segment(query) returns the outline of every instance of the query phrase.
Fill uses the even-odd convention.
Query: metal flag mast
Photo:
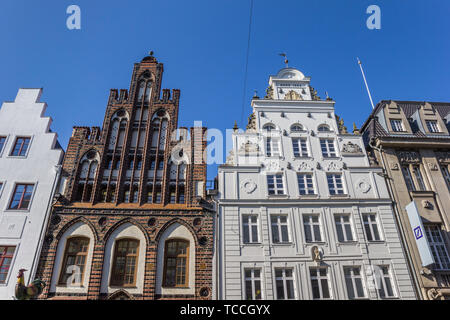
[[[359,65],[361,70],[364,81],[368,94],[371,104],[371,105],[373,109],[375,108],[374,105],[370,91],[368,85],[365,75],[362,65],[361,61],[357,57],[358,63]]]

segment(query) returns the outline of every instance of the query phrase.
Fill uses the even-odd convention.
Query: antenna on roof
[[[368,85],[365,75],[362,65],[361,61],[357,57],[358,63],[359,65],[361,70],[364,81],[368,94],[371,104],[371,105],[373,109],[375,108],[374,105],[370,91]]]

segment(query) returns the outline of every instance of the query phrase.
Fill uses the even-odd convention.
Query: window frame
[[[272,137],[270,136],[265,138],[266,139],[265,148],[266,154],[265,152],[266,157],[271,158],[281,157],[281,141],[280,137]]]
[[[0,270],[4,269],[3,268],[4,263],[5,259],[10,259],[10,263],[7,270],[5,277],[5,281],[4,282],[0,282],[0,286],[6,286],[8,283],[9,278],[11,274],[11,266],[13,266],[15,258],[17,251],[18,245],[0,245],[0,248],[4,248],[4,252],[5,254],[0,255]],[[14,248],[14,252],[13,253],[8,255],[7,253],[9,248]]]
[[[336,142],[334,138],[320,138],[319,140],[321,152],[322,152],[322,158],[327,159],[333,158],[337,158],[339,157],[336,145]],[[331,150],[331,146],[332,148],[334,150]]]
[[[190,248],[191,244],[189,240],[184,239],[180,238],[172,238],[166,240],[164,244],[164,258],[163,279],[162,286],[165,288],[189,288],[189,284],[190,262]],[[168,266],[167,262],[169,258],[174,258],[177,260],[180,256],[185,259],[186,263],[184,267],[185,273],[184,277],[185,281],[184,284],[179,285],[176,283],[177,277],[177,270],[178,264],[175,265],[175,285],[173,286],[167,283],[168,280],[167,275]],[[173,256],[168,256],[168,245],[173,242],[178,243],[182,243],[186,244],[186,251],[185,255],[177,254]],[[177,247],[178,249],[178,244]]]
[[[35,192],[37,187],[37,183],[28,183],[16,182],[13,189],[10,199],[7,205],[7,211],[12,211],[16,212],[20,211],[25,212],[29,212],[31,209],[32,204]],[[13,208],[11,207],[14,200],[14,199],[17,189],[20,186],[25,186],[25,188],[21,195],[17,208]],[[20,205],[22,204],[26,191],[29,186],[33,187],[32,188],[29,201],[27,208],[21,208]]]
[[[402,119],[390,119],[390,123],[392,131],[397,133],[398,132],[406,132]]]
[[[9,155],[9,157],[18,158],[25,158],[28,156],[29,152],[32,142],[32,136],[16,136],[14,140],[14,142],[11,148]],[[13,154],[19,139],[23,139],[28,140],[27,149],[26,147],[25,154],[23,155],[21,155],[24,144],[23,142],[19,150],[19,154],[17,155],[15,155]]]
[[[435,270],[444,271],[450,271],[450,256],[447,248],[448,244],[446,242],[445,236],[442,231],[442,224],[427,224],[424,226],[426,235],[434,260],[435,260],[434,267]],[[436,234],[433,234],[433,231],[438,233],[437,234],[441,241],[436,241]],[[442,261],[445,256],[448,262]],[[449,267],[445,268],[445,266],[446,265]]]
[[[137,277],[137,272],[139,267],[140,241],[139,239],[131,238],[121,238],[119,239],[115,239],[114,243],[113,258],[111,272],[110,281],[109,283],[111,287],[115,287],[130,288],[136,287]],[[118,279],[118,274],[115,273],[116,271],[119,243],[128,241],[127,249],[127,253],[124,255],[125,259],[125,271],[123,274],[123,279]],[[129,284],[125,284],[126,270],[127,263],[127,259],[130,255],[135,257],[135,266],[133,278],[133,283]],[[128,254],[129,246],[131,242],[137,243],[136,250],[136,254]],[[119,280],[121,281],[119,284]]]
[[[290,231],[289,215],[287,214],[271,214],[269,215],[270,221],[271,239],[273,244],[279,245],[280,244],[290,244],[292,243]],[[284,225],[286,228],[287,236],[287,240],[283,242],[283,230],[282,232]],[[274,228],[276,228],[278,235],[279,241],[275,242],[274,237]],[[282,223],[280,217],[284,217],[286,218],[286,222]],[[276,221],[275,223],[271,220],[276,217]]]
[[[59,276],[58,281],[58,286],[65,286],[68,284],[63,282],[66,272],[67,268],[67,263],[69,256],[68,250],[71,243],[78,240],[87,240],[87,249],[85,253],[81,254],[78,252],[74,255],[75,259],[80,256],[84,256],[85,257],[83,269],[81,276],[80,283],[73,284],[83,286],[84,281],[86,272],[86,268],[88,260],[90,244],[91,240],[89,237],[81,236],[74,236],[66,239],[65,247]]]
[[[440,166],[441,172],[449,190],[450,192],[450,169],[448,164],[441,164]]]
[[[292,140],[292,147],[294,158],[309,158],[310,156],[310,152],[307,138],[301,137],[294,137],[290,140]],[[304,148],[305,149],[307,150],[305,152]],[[298,151],[295,150],[297,149]]]
[[[344,266],[343,269],[344,278],[347,296],[347,298],[351,300],[355,300],[368,299],[367,288],[366,289],[365,279],[362,270],[361,266]],[[363,292],[364,296],[360,297],[359,295],[358,297],[358,291],[356,283],[356,279],[360,279]],[[347,284],[347,279],[351,279],[350,280],[352,284],[352,289],[354,294],[354,298],[350,297],[348,283]],[[350,276],[349,276],[345,273],[346,269],[350,269]],[[359,273],[359,275],[355,275],[354,272],[355,269],[358,269]]]
[[[263,279],[263,272],[262,268],[254,267],[250,268],[244,267],[243,270],[243,277],[244,283],[243,298],[245,301],[254,300],[264,300]],[[247,295],[248,283],[249,281],[251,284],[252,297],[249,298]],[[259,299],[257,296],[256,289],[256,285],[254,285],[258,282],[259,282],[260,292]],[[259,277],[255,277],[255,271],[259,271]],[[251,276],[249,277],[246,275],[248,271],[251,273]]]
[[[305,214],[302,214],[302,220],[304,236],[305,243],[323,243],[325,242],[322,227],[321,214],[316,214],[309,213]],[[309,228],[311,234],[313,238],[310,242],[307,238],[307,234],[306,229],[307,225]],[[320,239],[318,240],[317,241],[316,236],[314,226],[318,226],[319,234]],[[317,223],[313,221],[312,217],[317,217],[318,219]],[[306,223],[305,218],[308,217],[308,221]]]
[[[337,240],[340,243],[352,243],[357,241],[357,239],[355,239],[355,234],[353,221],[352,216],[350,213],[334,213],[333,215],[333,219],[336,232]],[[350,227],[350,231],[352,238],[351,240],[347,239],[347,231],[345,227],[347,225],[351,226]],[[340,228],[344,237],[344,239],[339,239],[338,224],[340,225]],[[348,222],[346,222],[342,219],[345,217],[348,217]],[[335,220],[338,216],[339,218],[339,222]]]
[[[299,196],[306,196],[317,195],[317,190],[315,180],[314,173],[310,173],[300,172],[298,173],[297,174],[297,187],[298,185]],[[303,183],[305,186],[305,192],[303,195],[302,190],[302,189],[300,185],[300,180],[302,176],[303,178]],[[308,185],[308,177],[309,175],[311,179],[312,189],[312,193],[310,192],[311,190]]]
[[[362,220],[364,231],[367,241],[372,242],[380,242],[384,241],[384,238],[381,231],[383,229],[380,227],[379,214],[372,212],[362,213]],[[374,224],[376,228],[379,238],[380,239],[375,239],[375,237],[373,237],[374,233]],[[375,216],[375,221],[371,221],[370,218],[371,216]],[[373,239],[369,239],[369,235],[367,231],[367,227],[368,228],[370,232],[370,237]],[[367,224],[365,220],[363,219],[367,218]]]
[[[379,275],[381,281],[382,288],[378,288],[378,281],[376,281],[377,294],[380,298],[381,299],[393,299],[398,298],[398,294],[395,285],[392,272],[392,269],[390,265],[377,265],[380,274]],[[386,278],[390,279],[389,280],[393,295],[391,296],[386,295],[387,293]],[[387,268],[388,275],[384,274],[383,269],[383,268]],[[381,295],[381,290],[383,290],[384,294],[384,296]]]
[[[439,124],[437,120],[425,120],[425,122],[427,129],[429,133],[440,133],[442,132],[440,128]],[[433,125],[429,125],[432,124],[434,124]],[[434,125],[434,127],[432,126]]]
[[[260,221],[259,214],[246,213],[242,215],[242,219],[241,217],[242,225],[242,244],[246,245],[259,244],[261,243],[260,227],[259,225]],[[245,229],[247,225],[248,230],[249,240],[247,243],[245,240]],[[256,233],[257,237],[256,241],[253,241],[253,231],[252,227],[253,227],[256,226]],[[251,217],[256,217],[256,222],[251,221]],[[247,218],[246,220],[244,219]]]
[[[276,300],[296,300],[297,294],[296,281],[295,272],[295,268],[293,267],[289,267],[285,266],[287,267],[275,267],[274,270],[274,276],[275,284],[274,288]],[[283,293],[284,297],[280,298],[278,295],[277,284],[280,281],[284,282],[283,283]],[[293,295],[292,299],[288,297],[288,290],[287,283],[288,281],[292,281]],[[282,271],[282,275],[281,277],[277,277],[276,272],[278,271]],[[292,271],[291,272],[291,276],[289,277],[286,276],[286,271],[288,270]]]
[[[283,196],[287,195],[287,192],[285,183],[284,178],[284,174],[280,173],[274,173],[272,174],[267,174],[266,183],[267,181],[267,191],[269,196]],[[273,193],[271,193],[271,188],[269,187],[270,183],[269,184],[269,179],[273,179]],[[280,190],[278,187],[278,183],[279,185],[281,180],[282,187]]]
[[[333,300],[333,290],[329,275],[330,271],[328,267],[311,267],[308,269],[309,273],[308,274],[310,282],[311,288],[311,296],[313,300]],[[324,299],[323,294],[322,279],[327,281],[328,290],[329,292],[329,297]],[[314,279],[318,284],[320,298],[315,298],[314,296],[313,283]],[[320,275],[320,270],[324,270],[326,271],[326,275],[324,276]],[[311,274],[312,270],[316,271],[314,276]]]
[[[344,181],[344,174],[342,173],[328,173],[326,174],[328,190],[330,196],[343,196],[347,195],[347,192],[346,187]],[[337,192],[335,192],[341,190],[337,188],[338,183],[337,179],[338,177],[340,178],[342,186],[342,193]],[[329,178],[333,176],[332,180],[333,184],[333,189],[336,191],[333,193],[332,194],[332,189],[330,186],[330,182]]]
[[[0,142],[3,137],[4,139],[4,141],[2,146],[0,146],[0,157],[1,157],[3,153],[6,148],[8,141],[9,136],[7,135],[0,135]]]

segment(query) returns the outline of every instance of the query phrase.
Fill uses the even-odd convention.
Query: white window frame
[[[343,267],[345,283],[348,298],[353,300],[360,299],[367,299],[367,291],[365,283],[365,280],[362,272],[362,268],[359,266],[345,266]],[[363,292],[363,296],[357,296],[358,292],[356,284],[356,279],[360,279],[362,287]],[[352,288],[355,296],[352,298],[350,297],[347,283],[347,279],[350,279],[352,284]],[[350,269],[350,274],[349,276],[345,274],[346,269]],[[355,269],[359,269],[359,275],[354,274]]]
[[[382,286],[382,288],[377,288],[377,292],[380,298],[383,299],[387,299],[398,298],[397,293],[393,279],[392,273],[392,269],[390,265],[378,265],[377,268],[379,273],[378,276],[380,280],[381,281],[376,281],[376,285],[378,286],[379,282]],[[388,290],[387,292],[386,278],[388,278],[389,279],[393,294],[392,296],[387,296]],[[388,273],[387,275],[383,273],[383,268],[387,268]],[[381,296],[380,289],[383,289],[385,296]]]
[[[327,181],[328,189],[330,196],[341,195],[346,195],[346,190],[344,181],[344,177],[342,173],[330,173],[326,175]],[[342,193],[339,193],[340,188],[337,187],[338,183],[337,179],[338,177],[340,178],[342,187]],[[332,181],[331,181],[333,185],[332,185],[335,191],[335,193],[332,193],[332,189],[330,183],[329,177],[332,177]]]
[[[315,181],[313,173],[297,173],[297,182],[299,193],[300,196],[309,195],[317,195]],[[303,184],[305,185],[305,190],[304,188],[305,193],[303,195],[302,193],[302,189],[300,185],[301,180],[303,180]],[[312,185],[312,189],[308,187],[308,176],[310,176]]]
[[[449,166],[447,164],[443,164],[442,166],[441,164],[441,171],[443,175],[444,179],[446,182],[447,186],[450,192],[450,173]]]
[[[367,213],[363,213],[362,221],[363,221],[364,230],[366,235],[367,241],[373,242],[382,241],[384,240],[381,231],[380,225],[378,220],[378,216],[380,216],[376,213],[371,212]],[[375,228],[376,228],[379,238],[380,239],[375,239],[374,234],[375,236],[374,229]],[[367,227],[369,229],[370,235],[372,239],[370,241],[369,236],[369,235],[367,231]],[[370,217],[374,216],[375,217],[375,221],[371,221]],[[365,218],[367,218],[367,221],[365,221]]]
[[[34,137],[35,136],[30,134],[30,135],[25,134],[23,135],[18,135],[14,136],[13,141],[12,139],[12,144],[8,153],[7,154],[7,158],[24,159],[28,158],[29,153],[33,143]],[[12,155],[12,151],[13,152],[18,138],[29,138],[29,142],[25,155],[21,156],[20,155],[16,156]],[[6,141],[5,143],[5,150],[6,148]]]
[[[269,196],[273,196],[286,195],[287,194],[284,181],[284,175],[279,173],[276,173],[272,174],[268,174],[267,177],[267,184],[268,194]],[[273,179],[273,186],[274,184],[273,192],[275,193],[271,193],[271,190],[269,186],[269,178]],[[282,188],[279,188],[278,185],[281,180]]]
[[[263,283],[262,278],[263,272],[262,268],[255,267],[249,268],[251,267],[244,267],[243,273],[244,271],[243,279],[244,277],[244,282],[243,299],[245,300],[264,300],[264,296]],[[251,282],[252,290],[252,295],[251,299],[247,299],[247,281]],[[261,290],[260,297],[259,299],[256,298],[256,288],[255,283],[256,283],[259,282],[260,290]],[[251,276],[249,279],[246,275],[247,271],[251,271]],[[255,271],[259,271],[259,277],[255,277]]]
[[[432,133],[440,133],[441,131],[437,120],[425,120],[426,125],[429,132]]]
[[[305,158],[309,157],[309,151],[308,142],[306,138],[294,137],[296,138],[292,138],[293,154],[295,158]],[[296,153],[296,149],[298,150]]]
[[[289,220],[289,215],[285,214],[271,214],[270,217],[271,233],[272,239],[272,243],[275,244],[287,244],[291,243],[290,227]],[[287,235],[287,240],[283,241],[283,236],[282,227],[284,226],[286,227]],[[277,242],[274,241],[274,237],[273,232],[274,227],[276,227],[279,241]],[[286,218],[286,222],[281,222],[281,217],[285,217]],[[274,223],[272,220],[274,217],[278,220]]]
[[[306,244],[307,243],[323,243],[324,241],[322,229],[321,216],[318,214],[303,214],[302,217],[303,230]],[[314,238],[310,241],[309,242],[306,238],[306,228],[309,228],[312,236]],[[320,240],[316,239],[316,235],[314,231],[314,226],[318,226]],[[316,217],[318,218],[318,222],[313,222],[311,218]],[[308,221],[305,221],[305,218],[308,218]]]
[[[0,134],[0,137],[5,137],[5,141],[2,149],[0,149],[0,157],[1,157],[7,148],[7,145],[9,141],[9,135],[5,134]]]
[[[275,267],[274,271],[275,279],[275,285],[274,290],[276,295],[276,299],[279,300],[295,300],[297,295],[295,279],[295,268],[291,267]],[[283,281],[284,299],[279,298],[278,296],[277,287],[277,282],[279,281]],[[288,298],[287,281],[292,281],[292,285],[294,293],[294,297],[290,298]],[[292,276],[287,278],[286,274],[286,270],[290,270],[292,272]],[[278,271],[281,270],[282,272],[282,276],[281,278],[276,276],[276,271]]]
[[[278,137],[266,137],[266,157],[281,157],[281,142],[280,144],[281,139]]]
[[[431,251],[433,255],[435,262],[434,266],[436,270],[443,270],[445,271],[450,270],[450,257],[447,249],[447,245],[442,232],[441,225],[437,224],[432,225],[425,225],[425,231]]]
[[[321,138],[320,141],[320,145],[322,153],[323,158],[334,158],[338,157],[337,148],[336,149],[335,139],[331,138]]]
[[[260,242],[260,236],[259,219],[259,215],[255,214],[243,214],[242,217],[242,243],[247,245],[248,244],[259,244]],[[249,234],[249,242],[245,242],[244,233],[245,235],[244,230],[247,226]],[[256,226],[257,236],[257,240],[253,239],[253,227]],[[252,217],[256,217],[256,222],[252,222],[251,219]]]
[[[333,218],[336,230],[337,241],[341,243],[352,242],[356,242],[355,235],[352,221],[352,217],[351,214],[345,213],[335,213]],[[350,226],[350,234],[351,232],[352,239],[348,239],[347,236],[347,231],[345,227],[346,225]],[[341,230],[344,237],[344,239],[339,239],[338,227]],[[344,222],[344,217],[348,217],[348,222]],[[335,221],[337,217],[339,217],[339,221]]]
[[[328,267],[312,267],[310,268],[309,269],[309,274],[311,289],[311,296],[313,300],[332,300],[333,298],[333,293],[330,279],[329,274],[330,271]],[[326,279],[330,297],[328,298],[324,298],[323,295],[322,279]],[[319,293],[320,297],[318,298],[314,298],[313,287],[313,280],[317,280],[317,281],[319,285]],[[326,270],[326,274],[325,276],[321,276],[320,274],[320,270]],[[310,274],[312,270],[316,271],[314,276]]]

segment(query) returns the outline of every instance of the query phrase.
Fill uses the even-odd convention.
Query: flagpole
[[[361,71],[364,81],[369,97],[371,104],[371,105],[373,109],[375,108],[374,105],[370,91],[368,85],[365,75],[362,65],[361,61],[357,58],[359,66],[360,66]]]

